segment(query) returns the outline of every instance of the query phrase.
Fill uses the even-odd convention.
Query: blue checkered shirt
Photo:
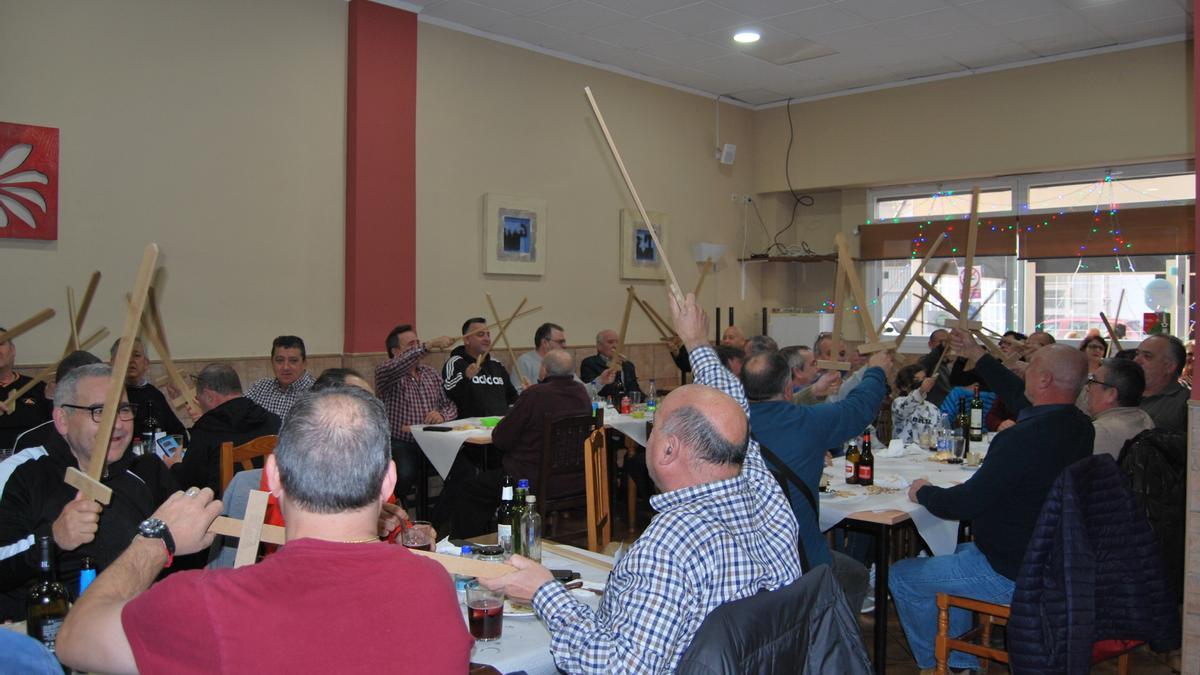
[[[559,583],[545,583],[533,597],[534,607],[552,635],[551,651],[557,666],[568,673],[672,673],[706,615],[721,604],[789,584],[802,574],[797,549],[797,524],[789,504],[762,459],[757,444],[751,441],[741,474],[731,479],[694,486],[651,497],[651,504],[658,513],[611,573],[599,610],[594,610],[572,597]],[[713,348],[704,345],[690,352],[696,382],[717,388],[733,397],[747,411],[742,383],[721,365]]]

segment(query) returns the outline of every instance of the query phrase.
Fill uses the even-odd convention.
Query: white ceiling
[[[714,95],[726,95],[756,107],[794,98],[814,98],[923,79],[967,74],[978,70],[1134,45],[1181,39],[1191,31],[1191,0],[433,0],[403,3],[418,6],[425,21],[467,29]],[[838,53],[782,66],[750,56],[730,39],[735,28],[754,27],[762,33],[761,47],[803,37]]]

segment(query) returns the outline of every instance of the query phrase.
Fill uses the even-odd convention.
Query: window
[[[917,218],[933,218],[957,215],[969,215],[971,206],[972,192],[937,192],[931,195],[922,195],[881,199],[875,203],[875,218],[882,220]],[[981,191],[980,206],[980,213],[1007,213],[1013,210],[1013,192],[1010,188],[1005,190]]]

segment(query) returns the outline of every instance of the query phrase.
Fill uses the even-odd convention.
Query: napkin
[[[904,455],[917,452],[921,449],[914,444],[905,444],[902,439],[893,439],[886,448],[880,450],[874,453],[876,457],[883,458],[896,458],[906,456]]]

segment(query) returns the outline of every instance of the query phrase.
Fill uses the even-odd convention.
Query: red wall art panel
[[[0,238],[56,240],[58,227],[59,144],[59,129],[53,128],[0,122]]]

